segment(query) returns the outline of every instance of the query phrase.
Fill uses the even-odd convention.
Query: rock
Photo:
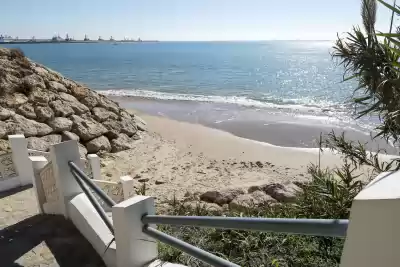
[[[9,141],[7,140],[0,139],[0,152],[7,152],[11,151],[11,149]]]
[[[138,132],[134,134],[131,138],[134,140],[140,140],[141,138],[140,134]]]
[[[6,122],[7,135],[16,134],[23,134],[27,137],[34,136],[41,136],[49,134],[52,132],[52,128],[47,125],[43,123],[35,122],[37,121],[27,119],[24,117],[20,115],[16,114],[14,117]]]
[[[53,134],[52,135],[48,135],[40,138],[36,137],[31,137],[27,138],[27,146],[29,149],[33,149],[43,151],[48,151],[51,145],[57,144],[61,142],[62,138],[61,139],[61,135]]]
[[[54,117],[54,113],[53,111],[50,107],[46,106],[38,106],[36,107],[35,108],[36,116],[38,121],[43,122],[48,121],[46,120],[50,120]]]
[[[88,151],[85,146],[84,146],[80,143],[78,143],[78,147],[80,156],[82,158],[86,158],[86,156],[88,153]]]
[[[7,132],[6,129],[7,126],[6,122],[0,121],[0,138],[6,137]]]
[[[232,209],[239,210],[246,210],[244,209],[255,207],[255,208],[259,205],[269,204],[278,202],[273,198],[262,191],[254,191],[253,193],[249,194],[240,195],[238,196],[229,203],[229,207]]]
[[[219,205],[228,204],[239,195],[246,193],[241,189],[225,189],[227,190],[217,191],[208,191],[200,195],[200,200],[203,201],[211,203],[215,203]]]
[[[65,85],[70,88],[71,92],[72,95],[78,99],[82,99],[89,95],[89,93],[90,89],[81,86],[71,85]]]
[[[28,103],[25,103],[17,109],[17,113],[22,115],[27,118],[32,119],[36,119],[37,117],[35,110],[32,104]]]
[[[160,185],[166,183],[166,181],[162,180],[156,180],[155,183],[156,185]]]
[[[85,105],[81,103],[73,96],[69,94],[64,93],[60,92],[62,93],[59,93],[59,97],[63,100],[63,103],[71,107],[75,114],[82,114],[88,112],[89,112],[89,108],[85,106]]]
[[[98,103],[98,101],[96,97],[92,96],[88,96],[86,97],[82,99],[81,98],[81,103],[85,105],[89,108],[90,108],[90,109],[95,107]]]
[[[264,192],[280,202],[295,202],[297,193],[302,189],[296,185],[292,183],[284,184],[286,185],[275,183],[272,184],[265,184],[255,185],[248,188],[248,192],[251,193],[255,191],[264,191]]]
[[[49,81],[49,87],[59,92],[67,93],[68,91],[68,89],[62,84],[58,82],[54,81]]]
[[[70,131],[72,127],[73,122],[70,120],[66,118],[62,117],[55,117],[54,119],[48,122],[48,125],[52,128],[55,133],[66,131]]]
[[[135,115],[124,109],[119,107],[118,103],[78,83],[64,77],[60,74],[28,59],[20,51],[0,48],[0,138],[6,138],[10,134],[24,134],[27,138],[34,137],[38,139],[31,138],[30,145],[44,149],[48,149],[47,140],[41,137],[53,134],[60,134],[62,140],[76,140],[80,145],[79,149],[82,155],[87,153],[86,145],[93,150],[101,149],[105,151],[119,151],[132,148],[134,141],[140,139]],[[143,129],[145,122],[138,118],[140,124],[139,129]],[[111,139],[115,140],[110,144]]]
[[[98,99],[98,104],[99,106],[111,111],[117,114],[119,113],[119,109],[120,109],[117,103],[112,101],[106,97],[104,96],[100,96],[99,101]]]
[[[110,152],[111,150],[111,146],[109,140],[104,136],[100,136],[86,143],[86,146],[88,153],[96,153],[100,151]]]
[[[7,95],[2,101],[4,101],[5,106],[11,108],[16,108],[28,102],[28,98],[23,94],[19,93],[15,93],[11,95]]]
[[[103,122],[109,119],[113,120],[117,120],[118,118],[118,116],[114,113],[105,109],[106,108],[98,107],[94,107],[92,111],[93,114],[95,119],[100,122]]]
[[[45,84],[43,80],[39,75],[35,74],[30,74],[32,75],[26,76],[22,79],[22,81],[25,87],[26,88],[31,90],[37,88],[41,88],[45,89],[46,88]]]
[[[8,119],[11,115],[12,114],[10,110],[0,107],[0,120],[4,120]]]
[[[79,142],[80,139],[79,136],[74,133],[68,131],[64,131],[61,133],[62,137],[62,141],[65,141],[74,140]]]
[[[133,148],[133,141],[125,134],[122,133],[118,135],[118,137],[112,140],[111,141],[111,152],[117,152]]]
[[[54,110],[55,116],[62,117],[67,117],[74,113],[74,111],[71,107],[70,105],[66,104],[60,100],[57,100],[49,103],[50,107]]]
[[[49,91],[48,90],[35,88],[35,89],[30,92],[29,97],[29,101],[35,103],[47,104],[50,100],[51,101],[55,100],[56,96],[55,94]]]
[[[148,182],[149,180],[149,178],[142,178],[138,179],[138,181],[144,183],[144,182]]]
[[[134,135],[137,131],[138,129],[135,124],[133,120],[132,119],[128,120],[129,119],[122,119],[124,120],[120,121],[121,129],[121,133],[124,133],[130,137]]]
[[[103,122],[103,125],[107,130],[106,136],[111,139],[117,138],[119,134],[121,131],[121,125],[119,121],[111,120],[110,120]]]
[[[107,128],[106,128],[101,124],[91,118],[83,119],[75,115],[71,117],[72,121],[74,122],[71,131],[79,136],[81,140],[86,141],[90,140],[103,135],[104,134],[108,132]],[[89,153],[91,153],[90,149],[88,149]],[[111,150],[111,146],[110,146],[110,150]]]

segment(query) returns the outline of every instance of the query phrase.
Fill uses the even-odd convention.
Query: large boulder
[[[79,136],[74,133],[68,131],[64,131],[61,133],[62,137],[62,141],[65,141],[74,140],[79,142],[80,139]]]
[[[74,113],[74,111],[68,103],[64,101],[64,102],[60,100],[57,100],[49,103],[50,107],[54,110],[55,115],[61,117],[67,117]]]
[[[27,118],[32,119],[36,119],[37,117],[35,110],[32,104],[31,103],[27,103],[25,104],[24,104],[17,109],[17,113],[21,114],[22,115]]]
[[[7,125],[5,122],[1,121],[0,122],[0,139],[6,136],[7,132],[7,127],[6,129]]]
[[[82,118],[75,115],[74,114],[71,118],[73,122],[72,130],[71,131],[79,136],[81,140],[86,141],[88,141],[97,137],[101,136],[109,131],[101,124],[91,118],[82,119]]]
[[[37,116],[37,121],[42,122],[46,122],[44,121],[50,120],[54,117],[54,113],[53,111],[50,107],[46,106],[37,106],[36,108],[35,106],[36,118]]]
[[[109,152],[111,151],[111,146],[109,140],[104,136],[100,136],[86,143],[87,152],[90,153],[96,153],[100,151]]]
[[[35,74],[30,74],[32,75],[26,76],[22,79],[23,85],[24,83],[25,88],[30,89],[41,88],[45,89],[46,88],[45,84],[43,80],[39,75]]]
[[[115,113],[119,113],[120,108],[119,107],[117,103],[111,100],[104,96],[100,96],[99,101],[98,99],[98,104],[99,106],[111,111]]]
[[[56,81],[49,81],[48,83],[49,87],[55,90],[56,91],[66,93],[68,92],[68,89],[62,84]]]
[[[29,149],[33,149],[43,151],[48,151],[51,145],[57,144],[61,142],[62,138],[61,139],[61,135],[53,134],[52,135],[48,135],[40,138],[36,137],[31,137],[27,138],[27,146]]]
[[[29,101],[30,101],[37,104],[47,105],[48,103],[56,98],[56,94],[53,93],[53,92],[43,89],[36,88],[32,90],[29,95]]]
[[[6,107],[12,108],[16,108],[28,102],[28,98],[23,94],[19,93],[15,93],[11,95],[6,95],[5,97],[1,97],[3,98],[2,101]]]
[[[226,190],[216,191],[217,190],[208,191],[200,195],[200,200],[203,201],[211,203],[215,203],[219,205],[229,204],[230,202],[238,196],[242,194],[245,194],[244,190],[240,189],[224,189]]]
[[[7,135],[16,134],[23,134],[27,137],[34,136],[42,136],[50,134],[54,130],[46,124],[37,122],[33,120],[27,119],[24,117],[20,115],[16,114],[16,115],[7,121],[6,122]]]
[[[100,107],[96,107],[94,108],[93,108],[92,112],[95,119],[100,122],[103,122],[109,119],[112,120],[117,120],[119,116],[112,112],[107,110],[107,109]]]
[[[296,201],[296,197],[301,188],[296,185],[293,183],[279,184],[281,183],[273,183],[271,184],[261,184],[252,186],[248,188],[248,192],[251,193],[255,191],[262,191],[269,195],[275,199],[280,202],[294,202]]]
[[[52,128],[55,133],[66,131],[70,131],[72,127],[73,122],[70,120],[66,118],[62,117],[55,117],[54,119],[48,122],[48,125]]]
[[[117,138],[111,140],[111,152],[118,152],[133,148],[133,144],[132,139],[130,139],[126,134],[120,133]]]
[[[11,117],[12,113],[11,111],[5,108],[0,107],[0,120],[5,120]]]
[[[59,92],[59,97],[62,99],[64,104],[70,106],[74,112],[74,113],[79,115],[84,113],[89,112],[89,108],[85,106],[85,105],[81,103],[73,96],[69,94],[61,92],[60,94]]]

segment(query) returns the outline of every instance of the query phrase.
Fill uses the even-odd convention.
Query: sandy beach
[[[219,190],[229,188],[241,188],[246,189],[250,186],[257,184],[277,183],[286,184],[308,179],[307,168],[309,164],[318,162],[318,149],[312,148],[292,148],[275,146],[252,140],[241,138],[224,131],[186,122],[177,121],[163,117],[153,116],[133,111],[146,121],[148,131],[141,134],[143,138],[138,141],[134,149],[107,155],[102,160],[102,174],[106,180],[114,180],[123,175],[129,175],[133,177],[137,188],[146,183],[146,194],[156,196],[158,201],[162,201],[176,197],[181,200],[188,193],[204,192],[210,190]],[[332,167],[341,165],[340,156],[325,151],[321,157],[321,167]]]

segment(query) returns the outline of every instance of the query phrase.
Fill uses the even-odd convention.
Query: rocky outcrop
[[[0,139],[6,140],[9,134],[24,134],[28,139],[29,148],[47,151],[50,145],[62,141],[75,140],[81,143],[79,147],[81,154],[96,153],[100,151],[115,152],[133,148],[135,140],[139,138],[138,129],[144,129],[142,119],[138,124],[134,115],[119,107],[117,103],[79,83],[66,78],[60,74],[28,59],[20,50],[0,48]]]

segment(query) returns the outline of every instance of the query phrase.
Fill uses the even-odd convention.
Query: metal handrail
[[[246,230],[287,233],[308,235],[321,236],[345,237],[349,220],[310,219],[300,219],[278,218],[253,218],[231,217],[207,216],[176,216],[154,215],[146,215],[142,217],[142,223],[146,225],[149,224],[185,225],[187,226],[206,227],[224,229],[229,229]]]
[[[149,236],[164,243],[174,247],[202,261],[213,266],[224,267],[232,267],[240,266],[226,260],[212,254],[199,248],[189,244],[172,236],[169,235],[150,227],[146,226],[143,228],[143,232]]]
[[[97,201],[95,197],[90,191],[83,181],[75,171],[71,171],[72,174],[79,185],[82,189],[97,212],[112,234],[114,234],[114,228],[112,223],[110,219],[107,215],[103,208],[101,206]]]
[[[111,207],[117,204],[116,203],[114,200],[113,200],[99,187],[73,162],[71,161],[68,162],[68,163],[72,171],[76,172],[83,181],[84,182],[104,201],[107,206]]]
[[[113,224],[103,208],[96,199],[90,190],[89,187],[108,205],[112,207],[116,204],[112,199],[108,196],[94,183],[90,179],[73,161],[68,162],[73,176],[78,184],[82,189],[97,212],[112,234],[114,234],[114,229]]]

